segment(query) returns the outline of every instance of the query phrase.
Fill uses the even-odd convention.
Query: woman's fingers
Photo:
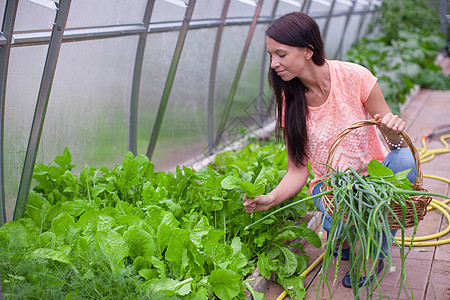
[[[267,195],[261,195],[253,199],[249,199],[246,194],[243,200],[243,204],[246,211],[246,212],[250,213],[255,211],[256,210],[264,211],[269,209],[274,205],[271,197]]]
[[[243,200],[243,204],[245,209],[247,213],[249,213],[253,212],[256,208],[255,199],[249,199],[247,195],[245,195]]]
[[[398,116],[391,113],[387,113],[384,117],[381,118],[380,126],[380,130],[386,135],[391,137],[397,135],[405,129],[406,125],[406,123]],[[378,119],[379,121],[380,117],[380,116],[375,115],[374,118]]]

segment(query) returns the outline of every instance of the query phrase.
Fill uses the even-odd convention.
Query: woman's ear
[[[305,57],[307,60],[311,59],[314,53],[313,50],[312,50],[307,47],[305,47]]]

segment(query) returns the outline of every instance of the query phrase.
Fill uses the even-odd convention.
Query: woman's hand
[[[406,124],[400,117],[389,112],[383,117],[382,118],[380,114],[375,114],[374,117],[375,120],[380,121],[380,125],[379,127],[382,133],[388,137],[391,141],[394,141],[399,140],[399,134],[405,129],[406,125]]]
[[[249,199],[246,194],[245,197],[244,195],[243,202],[244,206],[247,213],[251,213],[255,211],[256,210],[265,211],[271,208],[276,204],[272,198],[269,193],[269,195],[261,195],[253,199]]]
[[[303,187],[306,183],[309,175],[309,171],[307,161],[302,165],[296,165],[291,159],[288,152],[288,172],[285,174],[276,188],[266,195],[261,195],[253,199],[249,199],[247,195],[244,196],[243,201],[244,206],[247,213],[251,213],[256,210],[265,211],[295,196]]]

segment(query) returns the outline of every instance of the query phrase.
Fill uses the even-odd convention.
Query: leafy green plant
[[[69,150],[65,149],[63,155],[56,157],[53,165],[36,164],[34,179],[35,185],[29,194],[25,218],[18,221],[10,221],[0,228],[0,270],[4,298],[129,298],[148,298],[243,299],[246,276],[260,263],[263,275],[270,276],[272,271],[279,271],[281,284],[298,283],[295,293],[305,293],[298,274],[306,268],[307,256],[291,252],[287,247],[296,247],[301,249],[301,245],[291,245],[286,242],[304,238],[320,248],[320,241],[314,231],[306,228],[306,221],[298,226],[294,223],[306,213],[306,205],[299,205],[267,218],[257,226],[245,229],[246,224],[263,217],[265,213],[256,211],[252,217],[246,213],[242,203],[244,189],[224,189],[221,184],[227,177],[242,176],[258,180],[261,191],[274,185],[283,173],[262,154],[251,168],[244,170],[234,167],[222,174],[209,167],[198,171],[185,167],[178,167],[175,174],[155,171],[154,166],[145,156],[128,153],[121,164],[110,170],[104,167],[97,169],[85,166],[77,176],[74,172]],[[263,264],[270,257],[270,264]]]
[[[368,68],[379,80],[378,82],[389,106],[394,113],[400,114],[400,104],[404,103],[407,95],[416,84],[425,88],[440,89],[444,90],[450,88],[450,77],[442,73],[442,68],[435,64],[436,57],[440,50],[444,48],[446,43],[445,37],[439,31],[439,16],[421,0],[406,1],[402,0],[383,1],[380,17],[372,26],[381,25],[381,31],[373,32],[354,44],[343,57],[346,60],[360,64]]]
[[[277,142],[272,136],[268,141],[258,140],[250,140],[246,146],[236,151],[230,150],[216,155],[214,162],[208,166],[221,174],[226,173],[240,179],[242,181],[249,181],[254,180],[255,176],[250,174],[260,174],[262,168],[266,168],[263,173],[271,173],[266,175],[270,178],[267,182],[265,192],[269,192],[274,189],[286,172],[288,165],[287,153],[284,144]],[[310,165],[308,165],[309,171],[309,177],[307,182],[303,189],[290,201],[295,201],[309,196],[309,183],[314,178],[314,174]],[[312,201],[306,201],[296,208],[306,211],[314,209],[314,205]],[[236,183],[236,185],[249,185],[246,183]],[[294,211],[291,218],[295,218],[295,213]],[[264,193],[260,189],[259,194]]]
[[[251,200],[262,194],[266,192],[266,187],[269,179],[275,177],[273,176],[278,174],[271,174],[270,175],[271,171],[277,173],[277,170],[273,169],[267,169],[263,167],[252,183],[252,178],[251,174],[247,174],[237,167],[236,168],[235,172],[234,172],[223,179],[221,183],[222,188],[228,190],[237,189],[241,189]]]
[[[426,1],[420,0],[384,0],[380,8],[381,16],[371,25],[374,26],[380,25],[382,30],[385,34],[388,41],[394,41],[399,39],[399,32],[406,31],[413,31],[425,36],[430,36],[440,35],[439,28],[440,24],[440,20],[439,16]],[[436,4],[439,2],[435,0]]]

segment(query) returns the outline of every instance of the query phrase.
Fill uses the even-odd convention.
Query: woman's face
[[[311,58],[312,52],[308,48],[304,47],[295,47],[282,44],[269,37],[266,38],[267,51],[271,59],[271,68],[275,70],[282,80],[289,81],[296,77],[299,77],[303,70],[307,60],[307,57]]]

